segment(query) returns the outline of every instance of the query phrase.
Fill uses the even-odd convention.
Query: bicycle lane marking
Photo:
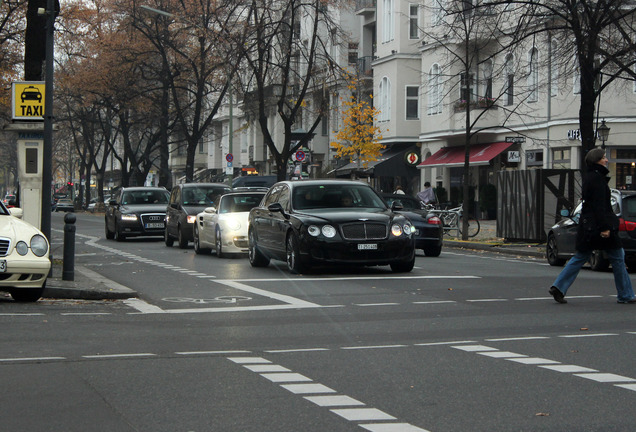
[[[252,372],[257,373],[264,378],[286,390],[305,399],[321,408],[327,408],[330,412],[356,424],[360,427],[372,432],[429,432],[429,431],[407,423],[397,421],[397,418],[376,408],[369,407],[364,403],[346,395],[340,394],[335,390],[320,383],[316,383],[310,378],[295,372],[281,365],[277,365],[262,357],[251,356],[243,357],[228,357],[228,360],[240,365]]]

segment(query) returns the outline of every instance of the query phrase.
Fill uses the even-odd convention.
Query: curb
[[[454,240],[444,240],[443,245],[450,248],[479,250],[514,255],[522,255],[541,258],[545,257],[545,248],[543,245],[531,244],[515,244],[491,243],[470,241]]]
[[[47,279],[47,285],[41,297],[45,298],[73,299],[100,300],[138,298],[138,293],[134,290],[124,286],[82,266],[75,266],[75,281],[66,281],[59,277],[55,276]]]

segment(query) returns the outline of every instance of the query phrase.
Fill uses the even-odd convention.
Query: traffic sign
[[[304,161],[304,160],[306,156],[305,152],[301,150],[298,150],[295,155],[296,159],[296,161],[300,162]]]
[[[517,136],[513,137],[506,137],[505,140],[506,143],[524,143],[526,140],[526,138],[521,136]]]
[[[25,82],[12,82],[12,118],[15,120],[43,120],[44,114],[45,90],[45,86],[44,82],[36,81],[29,81]]]
[[[233,161],[233,155],[230,153],[229,152],[226,156],[226,161],[230,163]]]

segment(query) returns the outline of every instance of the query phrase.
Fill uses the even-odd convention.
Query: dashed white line
[[[157,354],[149,353],[126,353],[124,354],[115,354],[93,355],[85,355],[81,357],[89,359],[111,359],[128,358],[149,357],[153,357]]]
[[[41,361],[66,360],[65,359],[67,358],[64,357],[25,357],[21,358],[4,358],[0,359],[0,362],[13,362],[32,361],[36,361],[34,362]]]
[[[558,337],[565,338],[576,338],[595,337],[616,336],[618,336],[618,334],[612,333],[594,333],[590,334],[586,334],[566,335],[562,335]]]
[[[357,350],[376,349],[396,348],[400,348],[407,347],[407,345],[378,345],[376,346],[356,346],[342,347],[339,349],[346,350]]]

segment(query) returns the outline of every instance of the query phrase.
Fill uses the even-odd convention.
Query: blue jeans
[[[604,250],[612,266],[617,294],[617,301],[626,301],[634,298],[634,293],[629,275],[626,268],[624,259],[625,255],[623,248]],[[553,284],[556,287],[565,295],[577,276],[583,265],[588,261],[593,252],[578,252],[570,259]]]

